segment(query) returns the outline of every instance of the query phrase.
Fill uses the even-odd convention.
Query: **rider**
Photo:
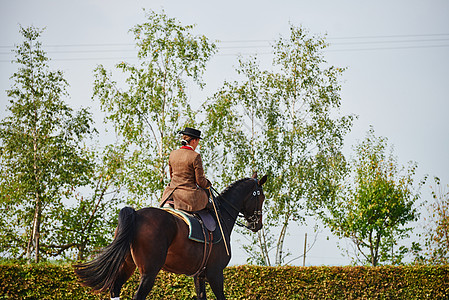
[[[182,147],[171,152],[169,158],[169,168],[171,181],[167,186],[164,191],[161,202],[161,206],[167,203],[173,203],[175,209],[179,209],[190,212],[197,211],[204,209],[208,203],[208,190],[211,185],[210,181],[205,177],[201,157],[199,153],[195,152],[201,138],[201,131],[192,128],[186,127],[184,131],[178,132],[182,135]]]

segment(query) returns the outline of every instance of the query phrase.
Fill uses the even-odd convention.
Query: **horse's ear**
[[[258,182],[259,186],[262,186],[267,180],[267,175],[264,175]]]
[[[252,176],[253,179],[257,179],[257,172],[255,171]]]

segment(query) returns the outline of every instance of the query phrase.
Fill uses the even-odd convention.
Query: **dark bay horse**
[[[193,276],[198,299],[206,299],[205,281],[208,282],[217,299],[225,299],[223,284],[223,271],[230,260],[230,236],[239,213],[243,215],[247,222],[247,227],[255,232],[262,228],[262,206],[265,198],[261,187],[267,181],[267,175],[259,180],[255,173],[252,178],[248,178],[237,181],[224,190],[216,199],[215,203],[221,216],[221,223],[225,238],[218,243],[212,245],[206,263],[204,260],[206,248],[204,244],[188,239],[188,228],[185,222],[166,211],[158,208],[145,208],[137,211],[127,206],[119,212],[118,225],[113,242],[103,250],[99,256],[90,262],[75,265],[75,272],[80,279],[83,285],[91,287],[95,291],[104,291],[109,290],[112,299],[118,299],[122,286],[130,277],[137,266],[141,275],[140,284],[133,299],[145,299],[153,287],[158,272],[162,269],[169,272]]]

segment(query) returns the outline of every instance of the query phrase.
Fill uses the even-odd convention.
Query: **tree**
[[[372,127],[368,132],[366,138],[355,147],[355,155],[350,166],[354,176],[349,178],[349,182],[346,187],[341,186],[342,192],[336,195],[334,203],[329,202],[327,206],[327,213],[321,214],[324,222],[337,236],[347,238],[353,242],[355,249],[355,260],[364,263],[369,263],[374,266],[385,261],[394,264],[401,263],[404,256],[409,250],[404,246],[398,246],[399,241],[407,237],[412,228],[406,226],[409,222],[416,221],[419,215],[416,205],[420,193],[414,191],[414,174],[417,167],[416,163],[410,163],[408,168],[399,168],[397,161],[391,150],[387,155],[387,138],[376,137]]]
[[[15,81],[11,89],[7,91],[11,106],[7,107],[9,115],[0,122],[0,187],[1,225],[0,251],[8,256],[17,257],[25,256],[30,260],[34,248],[34,261],[38,262],[42,253],[40,246],[47,236],[46,225],[57,221],[57,217],[63,207],[62,202],[65,192],[86,184],[93,170],[93,164],[86,153],[86,148],[83,141],[95,131],[92,125],[92,117],[85,108],[75,112],[61,100],[67,94],[66,89],[68,85],[61,71],[50,71],[48,64],[48,59],[38,40],[42,31],[33,27],[21,28],[20,32],[24,38],[24,42],[16,48],[16,62],[19,66],[18,71],[10,77]]]
[[[421,256],[417,258],[418,262],[434,264],[449,264],[449,188],[448,184],[445,189],[441,183],[440,179],[438,177],[434,177],[435,184],[432,188],[432,196],[434,201],[428,206],[428,210],[429,216],[425,227],[424,242],[425,252]]]
[[[117,225],[116,221],[121,200],[118,196],[121,190],[120,180],[123,162],[123,154],[120,149],[108,144],[104,149],[103,153],[96,154],[92,152],[94,156],[91,160],[95,162],[95,168],[88,185],[83,188],[84,192],[74,191],[75,204],[67,206],[61,211],[54,211],[59,214],[53,218],[59,222],[48,224],[47,244],[43,247],[48,256],[59,257],[70,259],[83,260],[94,254],[100,248],[107,246],[113,239],[113,233]]]
[[[280,38],[273,47],[274,57],[272,70],[261,70],[257,57],[246,61],[240,60],[237,71],[243,78],[241,82],[225,83],[221,90],[214,95],[212,103],[206,108],[208,114],[204,125],[209,125],[207,134],[205,160],[207,164],[217,171],[217,181],[224,186],[234,178],[245,176],[253,171],[266,172],[270,174],[268,182],[264,187],[267,197],[264,208],[264,228],[256,235],[250,235],[250,244],[244,246],[250,256],[249,261],[265,265],[282,265],[289,254],[284,248],[284,244],[290,223],[301,221],[307,212],[313,213],[324,202],[332,200],[330,190],[335,189],[335,184],[339,179],[344,160],[340,152],[344,136],[349,130],[352,124],[353,116],[339,116],[340,99],[340,85],[338,79],[344,69],[328,66],[321,51],[327,46],[323,38],[310,36],[305,29],[291,26],[290,37]],[[273,261],[271,252],[272,248],[276,250]],[[330,178],[337,177],[333,182]]]
[[[159,199],[168,179],[167,166],[169,153],[174,148],[177,137],[176,133],[187,123],[193,125],[195,121],[194,116],[189,104],[186,91],[188,80],[192,80],[201,88],[204,84],[201,79],[207,62],[217,49],[205,36],[192,36],[193,25],[183,26],[174,19],[166,16],[162,11],[161,15],[151,11],[146,14],[147,22],[136,26],[130,30],[134,35],[138,51],[139,66],[135,66],[125,62],[119,63],[116,68],[128,75],[126,82],[126,91],[122,90],[101,64],[95,71],[94,97],[100,101],[102,109],[108,113],[107,119],[113,122],[116,131],[122,139],[122,149],[126,151],[122,181],[129,195],[129,203],[139,206],[148,205],[148,201]]]

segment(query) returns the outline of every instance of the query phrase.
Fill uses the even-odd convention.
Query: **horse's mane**
[[[236,190],[236,188],[242,184],[242,183],[247,181],[253,178],[244,178],[239,180],[238,180],[226,187],[224,191],[219,194],[219,197],[225,197],[230,193]]]

